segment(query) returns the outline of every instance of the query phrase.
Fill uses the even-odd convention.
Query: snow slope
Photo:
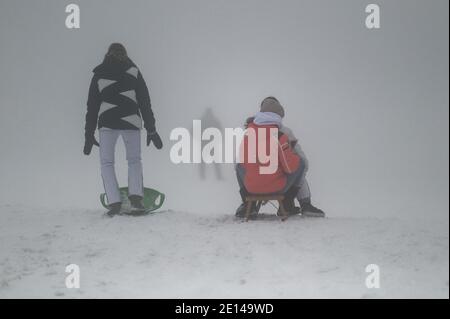
[[[449,278],[448,220],[421,220],[337,218],[313,219],[294,217],[282,223],[269,213],[261,220],[245,223],[235,220],[232,215],[202,215],[168,210],[151,216],[104,218],[100,210],[85,211],[81,210],[32,209],[28,207],[12,207],[5,205],[0,207],[0,298],[48,297],[52,298],[119,297],[179,298],[256,297],[276,298],[345,297],[355,298],[416,297],[449,298]],[[81,272],[81,289],[65,289],[65,266],[72,263],[79,264]],[[365,285],[365,266],[372,263],[380,265],[381,289],[367,289]]]

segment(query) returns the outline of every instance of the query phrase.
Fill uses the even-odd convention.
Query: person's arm
[[[94,75],[92,79],[90,84],[87,105],[86,119],[85,128],[85,136],[93,136],[96,129],[98,117],[99,107],[100,109],[101,100],[100,93],[98,87],[98,81],[97,76]]]
[[[139,109],[144,122],[144,127],[147,131],[147,145],[148,147],[152,141],[157,149],[162,149],[163,145],[162,141],[158,133],[156,132],[154,115],[151,106],[151,102],[149,92],[147,86],[143,77],[140,71],[138,73],[137,82],[136,95]]]
[[[285,134],[281,134],[279,138],[279,143],[278,152],[279,162],[281,165],[282,169],[286,174],[290,174],[296,171],[299,167],[301,158],[293,150],[289,142],[288,138]]]
[[[149,92],[147,86],[143,77],[140,71],[138,72],[137,83],[136,94],[137,98],[138,106],[144,122],[144,126],[148,133],[152,133],[156,131],[155,126],[155,120],[153,112],[151,106],[151,102]]]
[[[280,131],[288,136],[288,139],[292,149],[293,149],[295,153],[299,155],[305,166],[306,167],[308,167],[308,161],[305,154],[302,149],[300,144],[299,143],[297,138],[294,134],[292,130],[284,125],[280,128]]]
[[[98,78],[94,75],[91,81],[89,91],[87,105],[86,119],[85,124],[85,142],[83,151],[85,155],[89,155],[92,149],[93,145],[99,146],[99,145],[95,138],[94,134],[97,126],[98,114],[101,102],[100,93],[98,87]]]

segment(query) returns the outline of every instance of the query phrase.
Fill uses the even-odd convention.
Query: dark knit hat
[[[278,114],[282,119],[285,115],[284,109],[283,107],[276,98],[272,97],[266,97],[262,102],[260,111],[263,112],[270,112]]]
[[[125,61],[128,59],[127,52],[125,48],[122,44],[118,43],[112,43],[109,47],[107,52],[105,58],[108,58],[120,61]]]

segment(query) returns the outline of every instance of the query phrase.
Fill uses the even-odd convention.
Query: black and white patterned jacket
[[[145,129],[149,132],[155,132],[155,120],[151,107],[151,103],[148,89],[141,73],[134,63],[130,60],[123,62],[105,59],[103,63],[99,65],[93,70],[94,74],[90,85],[87,106],[85,133],[87,135],[94,134],[96,127],[103,128],[126,130],[138,130],[142,128],[142,118],[143,120]]]

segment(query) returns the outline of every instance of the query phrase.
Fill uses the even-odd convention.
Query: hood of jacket
[[[123,73],[129,69],[131,67],[136,67],[132,60],[128,58],[126,61],[121,61],[105,58],[103,62],[94,68],[93,71],[95,74],[108,76],[109,75],[115,75]]]
[[[283,126],[282,125],[282,117],[276,113],[270,112],[258,112],[255,116],[253,120],[254,124],[259,126],[268,125],[275,125],[279,127]]]

